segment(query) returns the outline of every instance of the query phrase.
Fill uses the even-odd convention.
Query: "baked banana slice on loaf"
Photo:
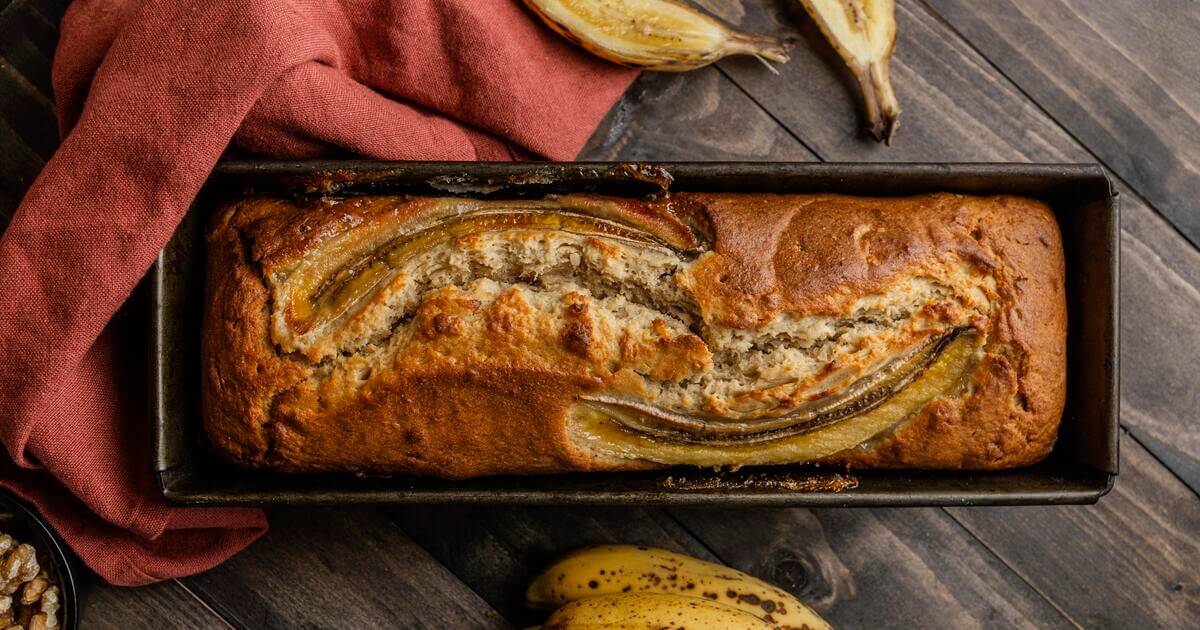
[[[1044,458],[1054,443],[1065,392],[1064,262],[1057,223],[1043,203],[1016,197],[978,198],[947,194],[892,199],[818,195],[676,193],[649,201],[582,195],[506,201],[394,196],[327,198],[301,203],[275,198],[242,199],[223,210],[210,235],[203,375],[205,429],[212,443],[236,463],[275,470],[422,474],[458,478],[492,474],[641,469],[668,465],[727,466],[811,462],[883,467],[995,469],[1029,464]]]

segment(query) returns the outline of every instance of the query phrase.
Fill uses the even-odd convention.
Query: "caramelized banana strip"
[[[765,441],[732,441],[710,440],[676,441],[623,424],[603,409],[590,402],[576,404],[570,420],[570,437],[580,447],[612,457],[646,460],[666,464],[683,464],[701,466],[751,465],[807,462],[826,457],[863,443],[898,425],[934,399],[958,391],[974,371],[981,345],[980,336],[970,329],[947,338],[936,358],[907,385],[871,408],[813,430],[776,435]]]
[[[587,399],[596,407],[630,428],[674,441],[717,443],[754,443],[813,431],[851,416],[871,410],[908,385],[936,360],[944,348],[967,329],[953,329],[944,333],[931,335],[885,363],[883,367],[855,381],[837,393],[782,410],[770,410],[765,414],[739,418],[706,413],[682,413],[637,400],[601,395]]]
[[[639,246],[667,247],[661,240],[649,234],[616,222],[581,213],[535,208],[521,208],[512,209],[500,207],[442,220],[422,230],[404,235],[332,271],[318,266],[300,272],[287,282],[286,299],[288,322],[293,331],[302,334],[341,318],[392,279],[406,261],[422,254],[438,244],[466,235],[514,229],[552,231],[596,236]]]
[[[685,414],[640,401],[603,396],[588,398],[590,404],[628,428],[670,441],[739,444],[762,442],[813,431],[854,415],[874,409],[911,383],[935,361],[950,342],[966,330],[960,328],[927,337],[887,363],[881,368],[859,379],[836,394],[802,404],[778,415],[742,420],[711,414]]]

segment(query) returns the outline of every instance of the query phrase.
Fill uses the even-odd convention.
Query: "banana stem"
[[[785,63],[789,61],[789,50],[794,40],[790,38],[782,39],[774,37],[737,31],[733,31],[729,36],[727,42],[734,53],[753,55],[762,59],[773,61],[779,63]]]
[[[863,72],[856,73],[863,93],[867,128],[877,141],[883,141],[888,147],[899,125],[900,106],[896,98],[889,79],[887,58],[872,62]]]

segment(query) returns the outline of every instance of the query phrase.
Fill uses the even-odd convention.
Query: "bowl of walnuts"
[[[77,626],[75,581],[70,562],[61,543],[54,532],[39,515],[22,502],[6,492],[0,490],[0,630],[74,630]]]

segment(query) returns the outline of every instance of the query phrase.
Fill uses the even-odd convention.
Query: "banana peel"
[[[687,606],[682,612],[703,616],[711,622],[716,615],[730,620],[730,625],[714,624],[690,624],[686,627],[729,627],[738,619],[755,628],[754,619],[774,627],[827,630],[831,627],[812,610],[786,591],[735,569],[664,549],[624,544],[611,544],[579,549],[560,558],[533,580],[526,591],[526,604],[532,608],[553,609],[602,596],[641,595],[669,595],[734,609],[751,618],[747,619],[706,607]],[[643,599],[642,604],[670,609],[681,602],[676,601]],[[610,605],[622,607],[636,600],[620,600]]]
[[[741,610],[705,599],[674,594],[646,592],[629,592],[588,597],[572,601],[555,611],[542,627],[542,630],[658,630],[672,628],[709,628],[727,630],[771,630],[774,625]]]
[[[675,0],[524,0],[525,4],[552,29],[594,54],[619,64],[647,70],[681,72],[699,68],[731,55],[754,55],[762,60],[786,63],[791,41],[734,29],[703,13]]]
[[[867,130],[878,140],[889,145],[898,127],[901,108],[895,96],[889,77],[889,63],[894,47],[896,31],[894,0],[799,0],[853,73],[859,84],[864,101]]]

